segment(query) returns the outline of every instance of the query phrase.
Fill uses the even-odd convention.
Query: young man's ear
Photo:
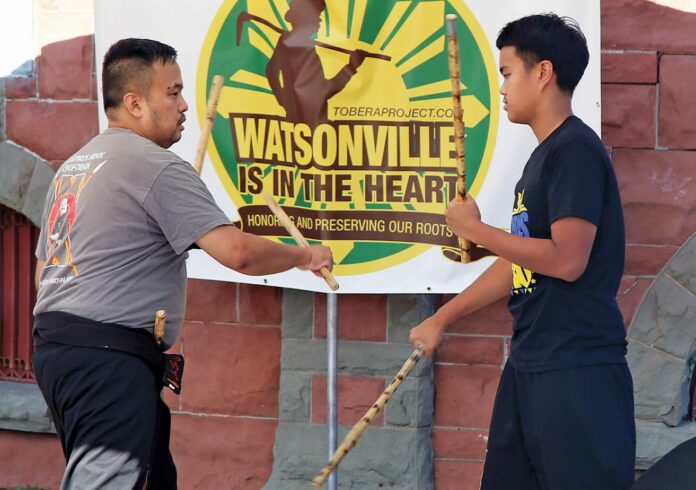
[[[539,81],[545,86],[550,82],[553,76],[554,72],[554,68],[552,63],[548,60],[544,60],[539,63],[537,68],[538,70]]]
[[[136,118],[142,117],[143,113],[143,102],[142,98],[139,94],[132,92],[127,92],[123,97],[123,105],[126,111],[132,116]]]

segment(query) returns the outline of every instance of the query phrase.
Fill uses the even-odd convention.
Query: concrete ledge
[[[281,328],[283,338],[306,339],[312,338],[313,332],[314,302],[314,293],[310,292],[292,289],[284,289],[282,300],[282,315]]]
[[[635,416],[640,419],[651,419],[660,420],[671,426],[677,426],[684,418],[688,409],[690,368],[687,361],[677,358],[666,353],[629,339],[627,361],[634,380]]]
[[[392,294],[388,296],[387,309],[388,307],[387,320],[387,337],[390,342],[397,342],[408,343],[411,328],[416,326],[435,312],[436,308],[434,295],[412,294]]]
[[[413,347],[407,344],[395,344],[355,341],[338,341],[338,375],[348,374],[352,375],[392,377],[398,372],[413,351]],[[281,366],[283,370],[325,373],[327,368],[326,353],[326,340],[283,339],[282,344]],[[432,376],[432,359],[423,358],[418,362],[409,376],[413,377]]]
[[[46,433],[56,433],[51,420],[48,408],[39,389],[35,384],[0,381],[0,429],[5,429],[29,432]]]
[[[636,468],[643,470],[648,468],[667,453],[683,442],[692,438],[696,437],[696,422],[686,422],[676,427],[670,427],[659,421],[652,421],[636,420],[637,443]]]
[[[279,399],[280,407],[280,420],[293,423],[310,423],[311,394],[312,374],[307,372],[282,371],[281,374]]]
[[[433,380],[429,377],[412,378],[408,376],[402,383],[385,408],[386,423],[390,426],[420,428],[431,428],[434,414],[434,392],[435,388]]]
[[[10,141],[0,141],[0,181],[0,203],[5,205],[25,215],[36,225],[40,225],[45,199],[55,172],[43,159],[22,147]]]
[[[309,488],[312,479],[328,459],[327,425],[311,423],[313,377],[327,375],[327,341],[313,337],[314,293],[285,289],[283,295],[283,307],[279,422],[276,433],[272,474],[263,490],[304,490]],[[434,401],[433,363],[431,359],[422,359],[403,382],[385,409],[385,426],[372,426],[357,446],[338,468],[338,489],[433,490],[433,453],[431,435]],[[410,329],[432,313],[435,297],[422,295],[388,295],[386,324],[387,342],[339,340],[337,369],[340,376],[366,376],[388,384],[414,350],[407,340]],[[339,427],[338,441],[342,440],[349,427]],[[344,406],[355,408],[351,401]]]
[[[38,159],[33,171],[28,187],[24,196],[23,205],[19,211],[33,222],[38,227],[40,227],[43,210],[47,194],[56,172],[43,160]]]
[[[432,449],[430,439],[430,429],[408,430],[394,428],[374,427],[367,431],[358,444],[342,462],[338,469],[339,488],[344,489],[433,490],[431,474],[432,460]],[[311,480],[328,460],[326,441],[327,429],[325,425],[303,424],[290,424],[281,422],[276,433],[273,474],[263,490],[305,490],[310,487]],[[346,434],[348,427],[340,427],[338,437],[340,442]]]
[[[696,271],[696,234],[693,234],[670,260],[647,291],[637,311],[628,333],[628,347],[627,360],[634,380],[635,414],[638,419],[661,421],[670,426],[679,427],[689,411],[689,390],[696,350],[694,335],[696,324],[696,280],[692,279]]]

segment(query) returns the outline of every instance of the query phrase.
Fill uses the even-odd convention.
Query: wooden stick
[[[280,221],[288,232],[301,247],[309,247],[309,244],[299,230],[281,207],[277,203],[272,196],[264,193],[263,197],[267,205],[273,213]],[[326,282],[333,291],[339,290],[339,286],[335,278],[329,269],[323,266],[320,271]]]
[[[281,35],[288,32],[282,29],[266,19],[256,15],[246,12],[242,12],[238,15],[237,22],[237,30],[236,43],[238,47],[240,44],[243,26],[246,21],[252,21],[260,23],[271,29]],[[309,40],[313,45],[351,55],[355,51],[314,40]],[[378,53],[366,52],[365,57],[378,59],[386,61],[391,61],[391,57],[387,55]]]
[[[450,13],[446,18],[448,45],[448,55],[452,94],[454,123],[457,171],[457,200],[461,202],[465,201],[467,197],[466,184],[465,141],[465,131],[461,101],[459,48],[458,48],[457,25],[458,20],[456,15]],[[462,263],[469,263],[471,259],[469,241],[460,237],[459,240],[462,256]]]
[[[158,344],[161,344],[163,340],[165,332],[165,327],[166,319],[167,315],[165,310],[157,310],[155,317],[155,323],[153,333],[155,340]]]
[[[356,423],[348,433],[329,461],[312,481],[313,487],[320,487],[326,480],[330,474],[334,471],[341,461],[357,443],[367,429],[369,425],[382,410],[390,398],[423,355],[424,351],[422,347],[418,346],[411,355],[383,393],[366,413],[361,420]]]
[[[194,162],[194,168],[196,173],[200,175],[209,139],[213,125],[217,109],[218,101],[224,82],[224,78],[219,75],[214,76],[208,100],[207,109],[204,124],[201,133]]]

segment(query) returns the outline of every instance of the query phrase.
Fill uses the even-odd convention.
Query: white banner
[[[486,223],[509,230],[514,187],[537,141],[529,127],[509,123],[500,103],[497,34],[506,23],[526,15],[551,11],[577,19],[588,41],[591,61],[574,95],[574,113],[600,134],[600,0],[571,1],[567,0],[411,0],[147,0],[96,0],[96,56],[99,66],[109,45],[124,37],[146,37],[170,44],[177,50],[190,110],[184,138],[171,149],[191,162],[195,153],[212,76],[223,75],[225,80],[202,177],[223,210],[246,231],[293,243],[262,202],[261,192],[274,195],[309,241],[332,247],[340,293],[449,293],[461,291],[492,263],[491,256],[465,265],[456,261],[456,239],[446,228],[442,215],[454,192],[455,168],[450,89],[444,17],[452,13],[458,16],[462,73],[462,96],[467,139],[467,182]],[[193,251],[188,262],[189,277],[262,284],[317,291],[329,291],[323,281],[300,270],[264,277],[249,277],[224,268],[200,251]],[[100,115],[100,127],[106,127],[105,115]]]

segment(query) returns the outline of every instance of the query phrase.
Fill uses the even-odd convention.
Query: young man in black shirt
[[[572,113],[571,97],[590,60],[584,36],[574,21],[551,14],[528,16],[506,25],[499,34],[500,68],[504,81],[500,91],[510,122],[529,125],[539,142],[528,161],[515,191],[510,234],[483,223],[474,199],[450,203],[446,215],[448,226],[456,233],[493,251],[499,258],[477,281],[411,331],[411,343],[424,346],[428,355],[440,344],[445,328],[455,320],[507,295],[514,320],[510,357],[503,370],[494,407],[481,489],[558,489],[626,489],[633,483],[635,451],[632,380],[625,360],[626,346],[624,325],[615,298],[623,272],[625,239],[622,212],[616,179],[607,154],[598,136]]]

